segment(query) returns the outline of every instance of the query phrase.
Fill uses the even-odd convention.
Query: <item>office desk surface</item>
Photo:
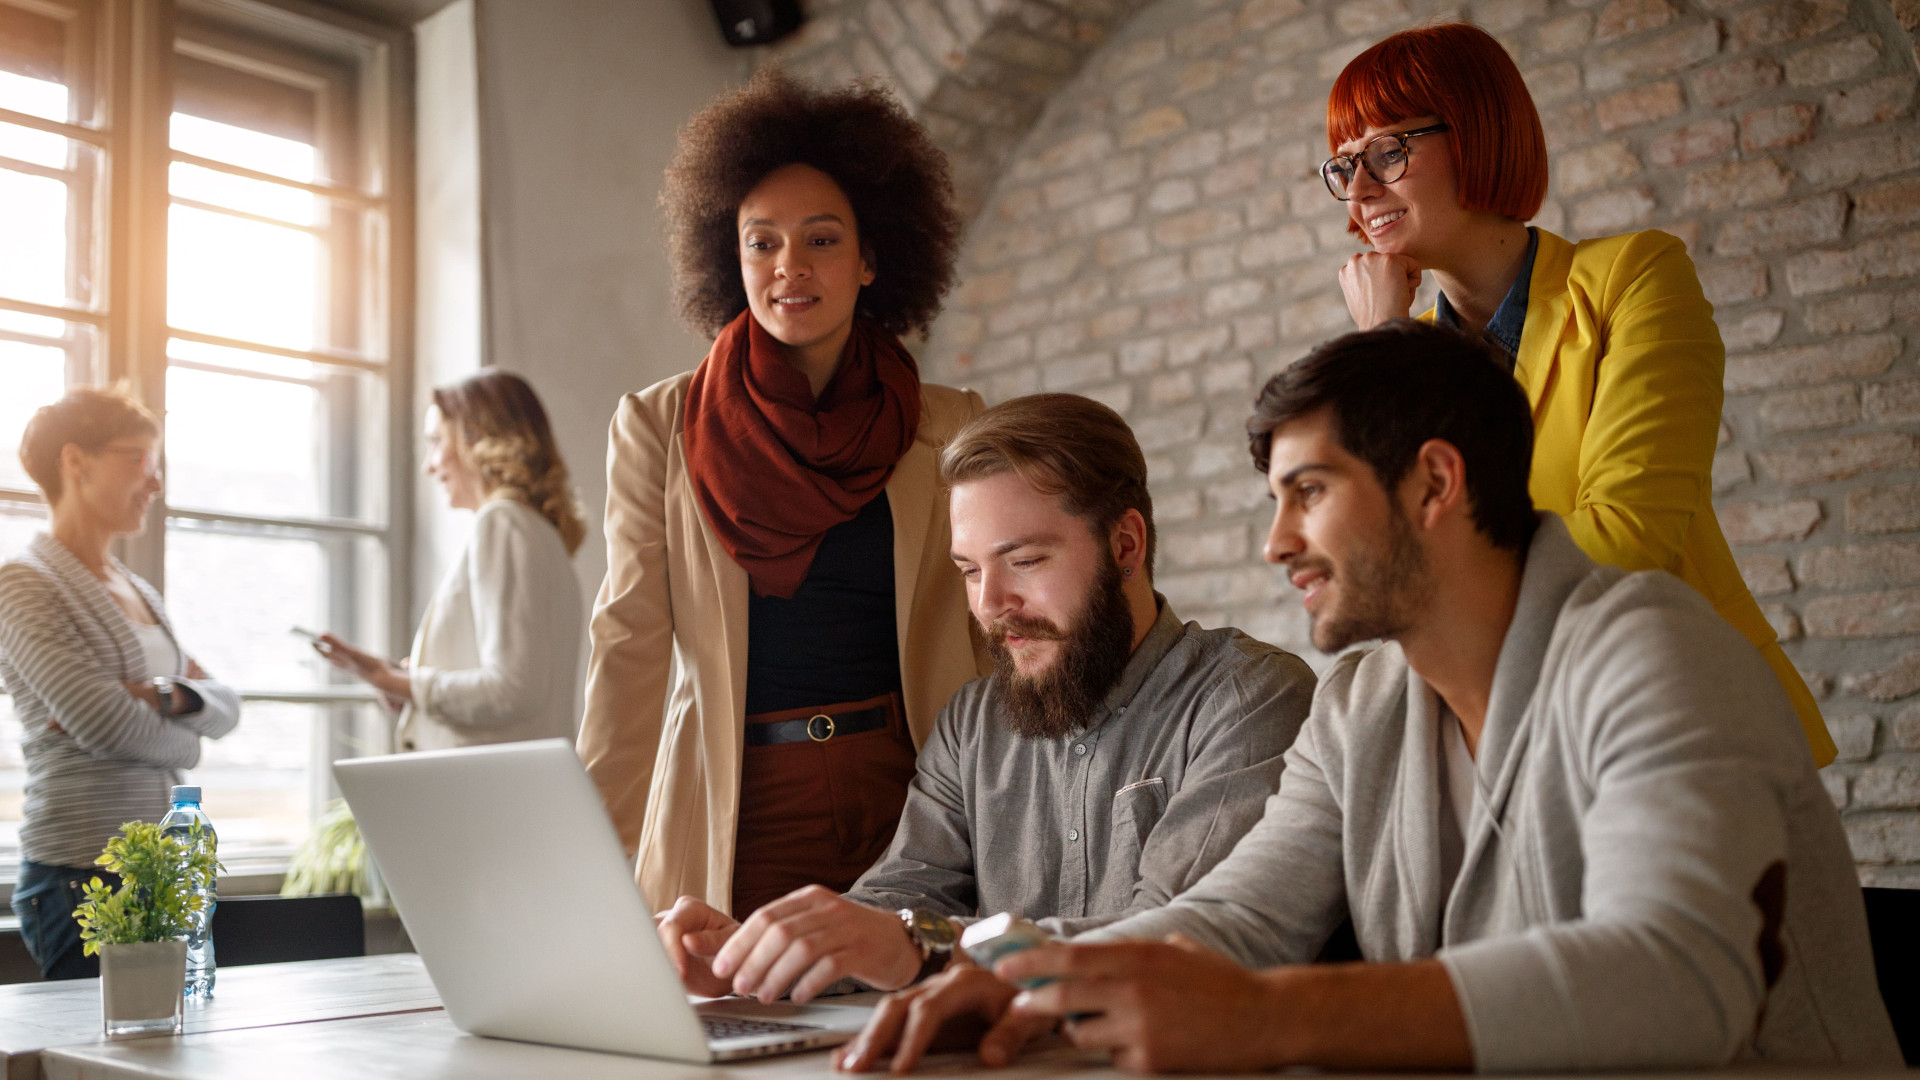
[[[49,1050],[43,1061],[49,1080],[106,1080],[110,1078],[221,1080],[348,1078],[355,1080],[497,1080],[560,1077],[576,1080],[792,1080],[833,1077],[828,1050],[710,1066],[695,1065],[471,1036],[458,1030],[442,1011],[154,1039],[144,1039]],[[1093,1080],[1102,1061],[1063,1048],[1038,1055],[1016,1069],[992,1074],[1006,1080],[1042,1080],[1071,1073]],[[928,1070],[936,1075],[970,1070],[971,1055],[943,1055]]]
[[[239,967],[219,970],[213,1001],[186,1009],[185,1031],[199,1033],[440,1008],[440,1001],[417,954],[392,954],[367,957]],[[39,1076],[35,1055],[51,1047],[97,1042],[101,1036],[101,1009],[98,979],[0,986],[0,1071],[10,1080]]]
[[[321,1080],[327,1078],[374,1080],[526,1080],[563,1077],[580,1080],[845,1080],[831,1071],[830,1052],[820,1051],[723,1065],[701,1066],[477,1037],[459,1032],[443,1012],[435,1011],[70,1047],[47,1051],[43,1060],[49,1080]],[[931,1057],[920,1074],[938,1078],[964,1074],[987,1080],[1122,1080],[1100,1055],[1088,1055],[1060,1045],[1028,1056],[1012,1070],[980,1070],[971,1054],[948,1054]],[[1864,1080],[1905,1073],[1757,1068],[1709,1073],[1633,1073],[1628,1080]]]

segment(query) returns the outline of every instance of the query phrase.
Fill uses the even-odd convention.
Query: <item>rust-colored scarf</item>
[[[804,580],[825,531],[851,518],[887,484],[896,463],[912,443],[920,416],[920,382],[915,361],[896,337],[865,316],[856,317],[838,369],[816,402],[805,374],[781,357],[778,343],[745,311],[720,332],[710,352],[691,377],[685,409],[684,441],[693,491],[723,547],[747,571],[756,595],[790,598]]]

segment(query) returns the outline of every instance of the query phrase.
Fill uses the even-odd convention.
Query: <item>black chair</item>
[[[1920,890],[1863,887],[1863,891],[1878,982],[1906,1063],[1911,1067],[1920,1062]]]
[[[352,895],[324,895],[307,897],[284,897],[274,896],[219,898],[211,923],[217,963],[220,967],[365,956],[365,921],[360,898]]]

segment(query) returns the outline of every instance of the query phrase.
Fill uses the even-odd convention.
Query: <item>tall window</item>
[[[362,689],[345,685],[287,631],[298,624],[388,649],[405,568],[393,522],[407,483],[389,453],[407,384],[391,343],[392,149],[387,94],[392,42],[233,0],[170,6],[170,25],[144,43],[131,4],[161,7],[152,0],[0,0],[0,368],[0,557],[20,548],[45,519],[14,454],[26,417],[73,385],[128,377],[165,416],[166,489],[149,536],[120,552],[132,568],[162,587],[182,646],[246,699],[239,730],[205,747],[194,776],[222,833],[224,860],[283,855],[304,836],[312,814],[331,794],[326,762],[384,746],[385,722]],[[0,868],[17,846],[21,781],[18,729],[0,697]],[[104,104],[96,96],[98,57],[139,57],[146,47],[165,62],[112,73],[136,81],[142,69],[167,72]],[[166,200],[150,227],[165,230],[165,261],[137,254],[138,218],[109,209]],[[139,152],[140,97],[162,103],[146,110],[150,169],[114,158]],[[138,295],[165,298],[131,319],[115,306]]]

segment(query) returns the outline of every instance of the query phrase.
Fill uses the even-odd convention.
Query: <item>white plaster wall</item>
[[[601,527],[606,491],[606,431],[620,396],[696,365],[709,344],[685,332],[674,316],[656,199],[679,125],[706,102],[749,75],[748,58],[722,42],[706,0],[478,0],[481,175],[484,203],[486,361],[527,377],[543,397],[588,513],[591,537],[576,558],[577,573],[589,598],[606,572]]]
[[[589,519],[589,538],[576,558],[576,574],[589,601],[605,573],[606,429],[621,396],[695,365],[707,346],[676,321],[656,200],[678,128],[694,111],[750,74],[747,56],[723,45],[706,0],[458,0],[418,25],[420,138],[420,338],[416,401],[424,403],[426,389],[495,364],[532,382],[547,408]],[[439,490],[423,482],[418,503],[422,537],[416,562],[415,615],[465,540],[468,517],[441,510]]]
[[[482,362],[482,316],[481,205],[474,0],[458,0],[416,26],[416,338],[413,400],[424,405],[431,387],[473,374]],[[429,595],[466,540],[466,517],[449,510],[437,485],[429,481],[415,484],[414,586],[408,625],[416,625]],[[417,462],[421,445],[416,441],[394,450]],[[390,651],[402,653],[408,642],[395,641]],[[405,428],[411,433],[419,430],[417,419]]]

